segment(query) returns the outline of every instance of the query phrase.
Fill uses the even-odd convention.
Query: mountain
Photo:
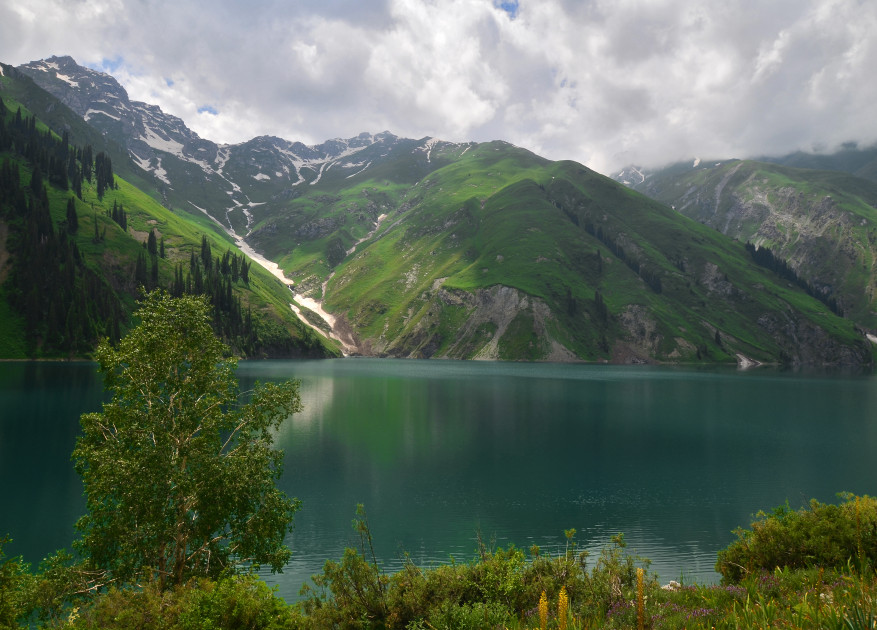
[[[240,255],[231,239],[209,219],[180,216],[165,208],[117,173],[125,170],[126,152],[85,124],[76,114],[8,66],[0,65],[0,331],[0,357],[88,356],[102,337],[118,338],[129,327],[139,288],[167,287],[174,293],[204,293],[214,305],[216,331],[240,354],[247,356],[334,356],[338,351],[298,320],[289,309],[289,290],[270,274]],[[54,133],[20,101],[19,97],[48,114],[60,133]],[[114,173],[111,156],[116,156],[119,169]],[[88,142],[84,146],[72,142],[74,138]]]
[[[650,174],[632,187],[727,236],[768,251],[819,298],[833,303],[849,319],[868,329],[877,327],[874,290],[877,274],[877,183],[848,173],[848,169],[859,173],[869,162],[869,152],[847,150],[834,156],[812,157],[812,164],[835,165],[839,170],[821,170],[786,167],[777,162],[804,162],[803,156],[776,159],[775,163],[733,160],[678,164]]]
[[[311,326],[337,339],[348,352],[380,356],[633,362],[760,361],[817,364],[870,364],[872,352],[861,331],[780,272],[757,263],[743,245],[576,163],[551,161],[504,142],[456,144],[432,138],[404,139],[387,132],[333,140],[313,146],[265,135],[237,145],[217,145],[200,138],[178,120],[147,104],[132,102],[115,80],[61,57],[25,65],[18,69],[73,108],[106,138],[122,144],[158,198],[180,218],[213,218],[239,244],[278,264],[295,291],[294,307]]]
[[[70,56],[45,59],[20,66],[16,69],[32,78],[37,84],[69,107],[103,135],[126,149],[131,159],[152,181],[164,206],[188,210],[201,209],[235,233],[245,235],[260,212],[259,207],[275,199],[292,195],[296,186],[317,183],[331,168],[344,169],[346,176],[361,171],[382,160],[397,138],[391,134],[364,134],[348,140],[336,139],[314,146],[267,136],[234,145],[220,145],[201,138],[179,119],[150,104],[130,100],[126,91],[112,76],[78,65]]]
[[[784,166],[809,169],[839,171],[877,182],[877,145],[861,149],[856,143],[847,143],[838,151],[828,154],[817,154],[798,151],[784,156],[776,157],[761,157],[759,161],[774,163]]]
[[[728,360],[739,354],[765,361],[785,359],[801,362],[846,362],[869,352],[855,341],[852,327],[833,316],[828,309],[752,263],[740,245],[573,162],[551,162],[504,143],[488,143],[471,148],[454,162],[431,173],[402,196],[373,233],[328,274],[324,290],[328,309],[345,320],[371,353],[399,356],[439,356],[469,358],[521,358],[559,360],[576,357],[617,362]],[[309,272],[304,255],[298,268],[294,257],[290,268]],[[845,342],[828,341],[851,335]]]

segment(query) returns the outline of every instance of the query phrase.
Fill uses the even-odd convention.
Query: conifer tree
[[[144,254],[141,250],[138,255],[135,265],[134,280],[135,287],[146,287],[147,285],[148,279],[146,263],[146,259]]]
[[[67,227],[67,231],[71,234],[75,234],[78,230],[78,218],[75,207],[75,202],[73,196],[68,200],[66,213]]]
[[[85,181],[91,182],[94,164],[93,151],[92,146],[89,144],[84,148],[81,161],[82,165],[82,176]]]

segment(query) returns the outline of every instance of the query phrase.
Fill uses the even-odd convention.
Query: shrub
[[[16,622],[28,614],[27,593],[32,581],[28,571],[29,567],[18,557],[7,558],[3,549],[4,545],[10,543],[10,538],[4,536],[0,538],[0,629],[17,627]]]
[[[236,628],[252,630],[282,630],[300,627],[295,610],[277,597],[271,589],[253,574],[214,581],[207,579],[194,580],[182,586],[162,591],[154,581],[140,589],[112,589],[97,598],[88,606],[71,609],[66,627],[77,630],[132,630],[146,628],[171,628],[181,630],[214,630],[224,628]]]
[[[877,564],[877,500],[868,496],[859,497],[849,494],[840,494],[843,501],[840,505],[823,504],[811,499],[809,506],[796,511],[790,510],[787,504],[774,509],[772,513],[759,512],[749,531],[739,527],[735,532],[737,539],[719,553],[716,568],[725,583],[739,583],[744,576],[762,571],[772,571],[777,567],[802,568],[816,567],[841,568],[851,562],[859,569]]]

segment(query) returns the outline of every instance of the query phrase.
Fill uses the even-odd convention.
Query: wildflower
[[[644,626],[644,585],[643,581],[644,577],[644,570],[641,568],[637,568],[636,572],[637,576],[637,610],[638,630],[643,630]]]
[[[548,616],[548,601],[547,596],[545,591],[543,591],[540,598],[539,603],[539,608],[540,624],[541,630],[547,630]]]
[[[559,594],[558,603],[558,622],[560,630],[566,630],[567,626],[567,616],[569,604],[569,598],[565,586],[563,586]]]

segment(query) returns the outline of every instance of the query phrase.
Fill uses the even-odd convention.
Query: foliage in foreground
[[[163,592],[154,582],[136,590],[111,589],[87,605],[66,610],[51,626],[73,630],[155,628],[182,629],[247,628],[251,629],[404,628],[408,630],[504,628],[509,630],[623,628],[671,628],[708,629],[769,628],[851,630],[873,628],[877,617],[877,577],[873,572],[864,577],[856,573],[818,570],[782,570],[750,576],[739,585],[674,585],[662,588],[652,579],[644,578],[641,593],[636,585],[622,587],[613,606],[605,610],[596,594],[585,591],[571,596],[562,585],[556,597],[547,597],[548,589],[536,596],[536,585],[518,585],[513,593],[485,592],[468,601],[465,594],[539,575],[537,570],[526,571],[516,560],[516,554],[501,550],[452,569],[411,570],[421,574],[412,581],[410,571],[381,580],[386,587],[377,609],[352,600],[327,600],[315,611],[312,600],[289,606],[255,576],[237,576],[218,580],[200,579]],[[376,594],[372,585],[354,580],[348,586],[366,596]],[[560,575],[542,575],[542,585],[553,590],[564,580]],[[542,561],[556,569],[565,563],[563,555]],[[593,585],[608,594],[612,581]],[[418,609],[417,617],[405,620],[405,614]],[[525,608],[515,611],[513,599]],[[525,602],[525,593],[535,598]],[[607,570],[599,578],[610,578]]]
[[[112,395],[100,412],[81,416],[82,433],[72,454],[76,470],[82,476],[88,511],[76,524],[81,536],[74,544],[77,557],[62,549],[42,562],[36,576],[17,558],[3,560],[4,539],[0,539],[0,629],[12,626],[18,620],[58,621],[73,606],[92,608],[110,605],[114,597],[146,598],[150,592],[161,594],[193,580],[226,577],[246,566],[248,571],[266,565],[276,572],[288,562],[291,552],[283,543],[300,503],[275,487],[282,470],[282,452],[272,447],[275,433],[286,418],[301,409],[298,382],[259,385],[242,396],[234,372],[236,363],[211,328],[210,305],[203,296],[172,296],[158,290],[145,296],[138,313],[141,322],[114,347],[105,339],[97,353],[106,388]]]
[[[616,536],[590,567],[587,553],[576,549],[574,529],[567,531],[568,548],[556,555],[544,554],[535,546],[527,554],[515,548],[490,550],[482,544],[472,562],[423,569],[409,562],[396,575],[382,573],[371,550],[370,532],[362,509],[353,523],[361,537],[360,550],[348,550],[340,561],[328,561],[322,574],[314,577],[315,589],[305,589],[305,600],[289,606],[253,575],[195,579],[169,589],[161,589],[157,582],[148,582],[139,588],[111,589],[79,607],[57,610],[51,626],[78,630],[152,628],[185,629],[242,628],[259,629],[376,628],[404,628],[408,630],[487,628],[527,629],[660,628],[716,629],[765,628],[852,630],[877,627],[877,573],[859,553],[859,541],[848,539],[847,559],[838,564],[807,568],[777,567],[769,570],[753,568],[735,584],[709,585],[660,584],[642,569],[649,563],[626,552],[623,536]],[[39,587],[42,576],[29,576],[16,558],[3,560],[0,546],[0,628],[13,627],[15,619]],[[855,519],[855,498],[847,496],[839,511],[808,508],[797,511],[797,518],[812,518],[828,529],[849,504]],[[800,541],[793,536],[764,539],[751,535],[745,537],[752,552],[787,541],[787,557],[794,559]],[[785,508],[774,515],[758,516],[771,529],[794,522]],[[859,518],[864,523],[873,501],[870,497],[859,497]]]
[[[779,567],[798,568],[842,568],[851,560],[860,571],[866,566],[877,567],[877,499],[866,495],[861,497],[845,493],[840,495],[843,500],[839,505],[824,504],[812,499],[807,508],[794,511],[787,504],[774,509],[772,513],[758,512],[750,530],[739,528],[734,531],[738,539],[719,553],[716,568],[726,583],[738,583],[745,576]]]

